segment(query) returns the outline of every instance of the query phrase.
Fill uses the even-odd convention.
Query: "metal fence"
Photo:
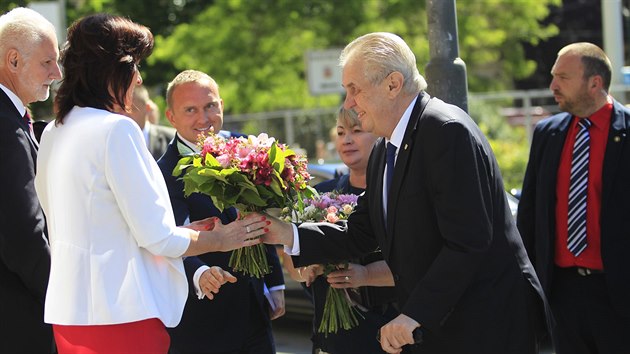
[[[329,142],[331,138],[330,131],[335,127],[337,107],[329,108],[285,110],[272,112],[232,115],[225,115],[224,120],[224,129],[250,134],[264,132],[293,147],[304,149],[310,159],[314,158],[319,160],[331,158]],[[471,113],[475,119],[475,108],[481,105],[507,120],[512,126],[524,126],[528,137],[531,137],[532,129],[536,122],[558,112],[558,107],[549,88],[532,90],[477,93],[469,93],[469,105]],[[627,93],[630,89],[630,86],[621,85],[612,88],[612,95],[619,101],[625,105]]]

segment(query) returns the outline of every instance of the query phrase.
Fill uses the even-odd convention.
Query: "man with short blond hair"
[[[260,279],[239,273],[233,273],[238,279],[237,283],[224,285],[211,302],[203,298],[207,287],[208,266],[216,265],[226,269],[229,263],[230,253],[215,252],[186,258],[184,263],[190,286],[190,290],[181,322],[176,328],[171,329],[171,354],[237,354],[275,354],[275,349],[270,320],[284,315],[284,281],[278,256],[274,246],[266,246],[266,255],[272,272]],[[223,223],[233,222],[238,216],[236,209],[231,207],[219,212],[209,196],[196,193],[184,197],[183,180],[173,177],[172,173],[181,156],[197,151],[196,141],[199,134],[206,134],[213,130],[224,137],[232,134],[222,130],[224,105],[216,81],[206,74],[195,70],[186,70],[175,77],[167,87],[167,107],[166,116],[177,132],[164,155],[159,159],[158,164],[165,178],[177,224],[179,225],[208,217],[219,217]],[[268,299],[264,294],[268,289]]]

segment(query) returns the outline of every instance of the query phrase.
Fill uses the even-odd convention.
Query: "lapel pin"
[[[408,144],[405,144],[404,149],[405,150],[407,150],[408,146]]]

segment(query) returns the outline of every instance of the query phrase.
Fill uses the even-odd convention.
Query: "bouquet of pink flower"
[[[307,159],[265,134],[261,134],[257,136],[225,138],[212,132],[206,136],[200,136],[198,145],[202,153],[182,157],[173,171],[173,176],[178,176],[185,171],[183,178],[185,195],[200,193],[210,196],[218,209],[222,211],[225,207],[234,206],[243,212],[263,211],[268,208],[280,208],[297,203],[299,208],[303,199],[311,196],[316,192],[307,184],[311,177],[307,171]],[[259,278],[270,272],[263,244],[258,244],[233,251],[229,264],[233,269]]]
[[[328,222],[332,223],[345,222],[353,211],[357,203],[358,196],[353,194],[341,194],[334,192],[328,192],[309,199],[304,200],[304,208],[293,207],[283,209],[282,216],[283,220],[289,222]],[[357,315],[363,317],[356,307],[348,294],[347,289],[339,289],[328,286],[325,303],[321,321],[317,331],[326,335],[330,333],[335,333],[341,328],[348,330],[357,326],[358,322]],[[328,264],[324,265],[323,275],[325,276],[334,271],[347,267],[347,262],[345,265],[333,264]]]

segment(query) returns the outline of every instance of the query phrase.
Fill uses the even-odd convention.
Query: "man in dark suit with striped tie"
[[[50,353],[52,348],[52,329],[44,323],[43,309],[50,268],[50,251],[46,235],[45,219],[34,188],[35,167],[38,147],[25,106],[32,102],[46,100],[49,96],[49,88],[53,81],[62,78],[57,62],[59,57],[58,45],[53,25],[35,11],[23,8],[18,8],[0,17],[0,172],[0,252],[0,353]]]
[[[535,129],[518,212],[518,226],[529,255],[551,304],[557,322],[556,343],[557,354],[620,353],[628,351],[626,337],[630,330],[630,203],[630,111],[608,94],[611,78],[611,64],[605,53],[595,45],[588,43],[573,43],[561,49],[553,67],[550,87],[559,106],[564,112],[539,122]]]

